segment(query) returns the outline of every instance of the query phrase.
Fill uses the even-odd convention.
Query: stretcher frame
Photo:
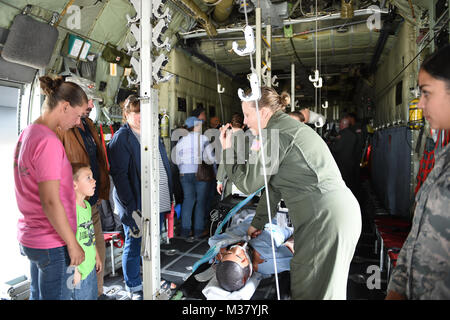
[[[211,265],[207,262],[203,262],[194,272],[190,274],[182,285],[181,284],[173,297],[180,299],[206,300],[206,298],[201,291],[205,288],[209,281],[204,282],[200,282],[195,279],[195,276],[207,270]],[[280,300],[286,300],[290,299],[290,271],[285,271],[277,274],[280,280]],[[237,214],[242,210],[247,209],[256,210],[257,201],[251,201],[240,209],[236,214]],[[287,208],[283,208],[283,201],[277,212],[286,215],[288,212]],[[223,206],[224,204],[229,198],[227,197],[220,201],[217,206]],[[234,206],[231,204],[225,204],[231,210]],[[224,226],[223,232],[230,223],[232,219]],[[268,279],[273,279],[275,275],[273,275]],[[261,283],[257,286],[260,287]],[[266,298],[268,298],[266,294]],[[274,298],[276,298],[275,294]]]

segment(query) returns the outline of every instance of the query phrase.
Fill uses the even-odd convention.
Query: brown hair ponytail
[[[62,77],[52,78],[48,76],[44,76],[39,78],[40,84],[42,90],[46,96],[46,105],[49,110],[53,110],[60,101],[67,101],[73,107],[81,106],[88,103],[88,99],[84,91],[76,84],[72,82],[65,82]]]

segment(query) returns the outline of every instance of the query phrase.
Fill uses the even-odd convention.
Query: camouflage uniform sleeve
[[[450,227],[449,207],[450,199],[450,173],[449,166],[444,167],[445,161],[439,161],[439,171],[436,179],[430,181],[430,187],[429,191],[423,199],[423,215],[419,228],[420,232],[412,254],[413,270],[411,273],[414,277],[411,290],[412,299],[450,299],[449,269]],[[446,159],[450,159],[450,154]]]
[[[409,299],[447,297],[450,290],[444,283],[448,276],[448,248],[450,244],[449,238],[450,221],[448,215],[448,205],[450,201],[450,173],[441,165],[434,167],[435,172],[430,175],[418,194],[417,203],[411,230],[400,252],[395,269],[393,271],[388,287],[388,291],[394,291],[405,296]],[[415,287],[409,288],[408,283]]]
[[[406,286],[408,281],[406,259],[412,249],[412,245],[415,241],[412,236],[412,233],[410,233],[401,250],[398,257],[396,266],[393,270],[390,279],[387,290],[386,292],[393,291],[406,297]]]

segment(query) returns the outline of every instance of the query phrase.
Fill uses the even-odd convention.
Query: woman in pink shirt
[[[84,251],[79,245],[75,237],[76,231],[76,206],[71,167],[62,144],[55,132],[57,127],[66,130],[78,124],[81,117],[87,108],[87,96],[79,86],[70,82],[66,82],[61,78],[53,79],[47,76],[39,78],[42,90],[46,96],[42,114],[36,121],[23,130],[19,137],[15,152],[14,163],[15,190],[20,214],[18,225],[18,237],[22,253],[27,256],[30,261],[31,281],[31,300],[41,299],[58,300],[71,298],[71,289],[74,267],[69,267],[79,265],[84,259]]]

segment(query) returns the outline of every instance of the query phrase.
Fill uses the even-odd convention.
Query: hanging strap
[[[111,139],[114,135],[114,131],[112,126],[110,123],[109,127],[111,132]]]
[[[108,159],[106,147],[104,137],[103,128],[101,122],[99,125],[100,129],[100,133],[101,137],[102,145],[103,146],[106,157],[107,168],[109,172],[109,170],[110,168]]]

